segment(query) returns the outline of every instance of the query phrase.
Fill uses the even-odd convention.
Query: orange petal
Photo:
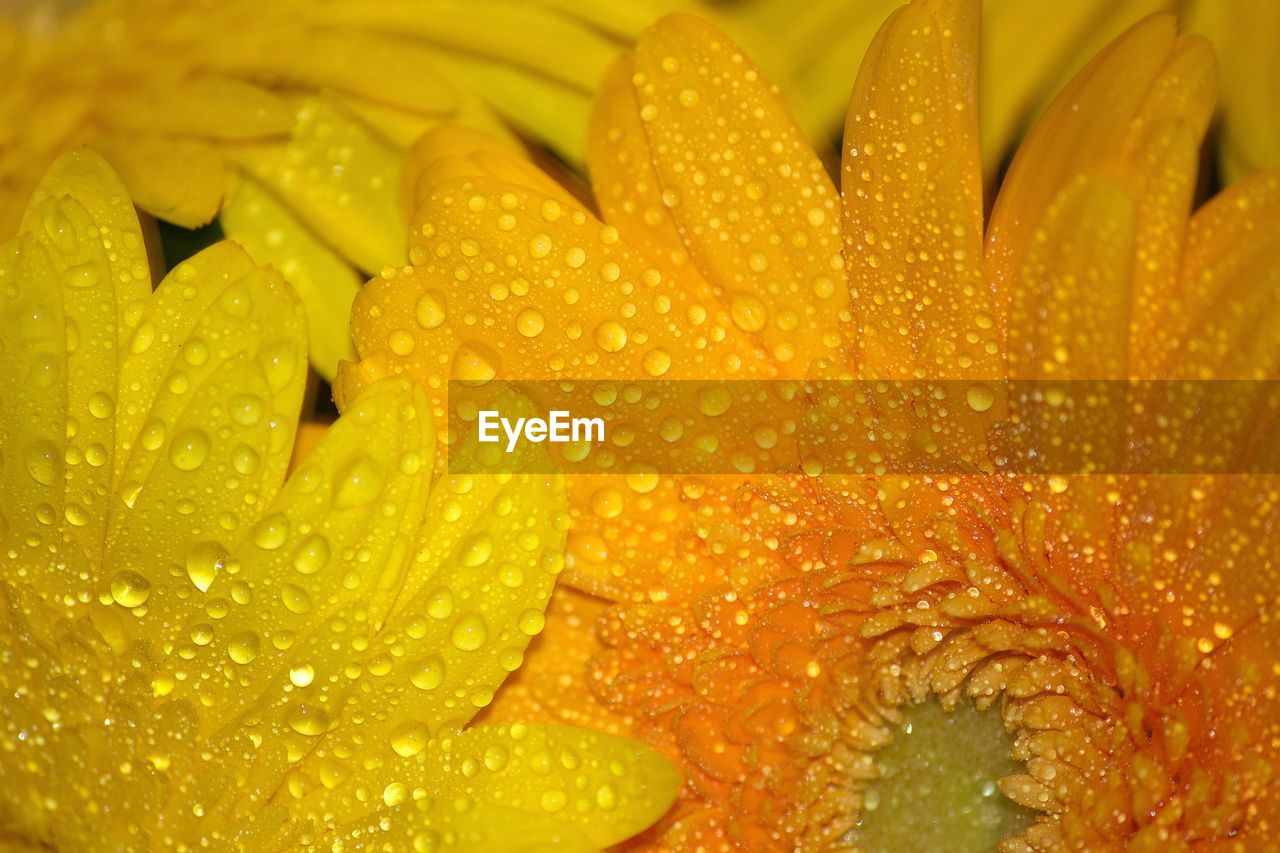
[[[1272,379],[1280,372],[1280,304],[1275,295],[1280,292],[1280,170],[1256,174],[1233,185],[1200,209],[1191,220],[1181,280],[1167,312],[1168,321],[1175,326],[1176,352],[1166,352],[1162,374],[1207,379]]]
[[[1144,375],[1152,370],[1148,351],[1160,337],[1155,306],[1173,287],[1197,172],[1199,145],[1212,110],[1214,83],[1212,52],[1203,40],[1177,37],[1173,19],[1156,15],[1131,28],[1083,70],[1048,109],[1021,147],[999,196],[988,233],[988,272],[998,287],[1012,288],[1047,214],[1064,189],[1083,176],[1113,179],[1130,197],[1134,220],[1131,334],[1135,344],[1133,369]]]
[[[744,331],[758,333],[770,355],[792,374],[845,372],[844,323],[850,316],[838,222],[838,196],[825,170],[769,83],[726,36],[696,17],[677,15],[662,19],[641,37],[635,51],[633,84],[652,159],[662,187],[662,197],[700,270],[724,290],[733,322]]]
[[[1002,374],[1003,305],[984,281],[982,259],[982,181],[978,140],[977,81],[979,6],[969,0],[918,0],[890,18],[871,45],[858,76],[845,127],[842,179],[845,242],[862,374],[871,377],[995,377]]]

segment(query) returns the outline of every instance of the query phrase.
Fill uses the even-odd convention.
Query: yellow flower
[[[571,528],[565,576],[576,589],[553,607],[545,648],[492,717],[535,712],[643,736],[680,763],[687,786],[655,840],[675,849],[825,849],[856,845],[900,850],[925,838],[1028,849],[1183,849],[1199,844],[1270,850],[1280,830],[1274,775],[1280,763],[1280,673],[1269,651],[1279,640],[1275,477],[933,477],[726,479],[615,476],[569,479]],[[1280,173],[1247,177],[1193,213],[1201,143],[1214,107],[1215,63],[1207,41],[1178,35],[1172,17],[1150,17],[1123,34],[1071,81],[1022,144],[985,222],[977,92],[979,9],[973,0],[914,0],[875,36],[852,91],[838,191],[766,79],[724,34],[687,15],[660,20],[610,72],[597,101],[587,153],[599,217],[503,146],[465,131],[438,132],[419,142],[410,264],[368,283],[356,300],[352,327],[361,362],[342,366],[335,389],[344,407],[368,384],[394,374],[415,377],[441,415],[445,379],[700,379],[820,376],[938,380],[1190,378],[1274,379],[1280,366]],[[959,802],[883,778],[877,761],[929,767],[973,764],[1020,809],[983,823],[991,797]],[[930,735],[906,757],[883,750],[905,718],[928,728],[959,720],[976,738]],[[1166,428],[1157,413],[1132,425],[1137,437],[1158,438]],[[929,712],[931,696],[952,714]]]
[[[480,475],[431,478],[435,441],[424,400],[399,379],[377,384],[351,406],[284,482],[307,367],[302,307],[278,273],[255,265],[238,245],[220,242],[174,268],[153,292],[142,235],[126,190],[100,156],[83,148],[53,163],[0,260],[0,837],[59,849],[346,848],[508,850],[533,844],[591,849],[620,841],[660,817],[674,795],[675,779],[667,762],[633,742],[566,727],[514,723],[467,728],[543,626],[543,610],[563,560],[563,505],[556,477]]]
[[[981,123],[984,164],[990,177],[1031,121],[1036,118],[1065,81],[1110,40],[1145,15],[1160,11],[1176,11],[1185,28],[1211,38],[1223,65],[1222,125],[1219,154],[1227,179],[1233,181],[1259,169],[1280,166],[1280,109],[1275,93],[1280,83],[1280,65],[1274,61],[1274,47],[1280,39],[1280,6],[1268,0],[1079,0],[1061,3],[1020,0],[986,0],[984,11]],[[744,3],[732,13],[740,30],[767,33],[779,61],[768,67],[791,68],[790,80],[800,98],[832,128],[843,118],[848,100],[850,74],[882,21],[901,0],[819,0],[805,4],[802,12],[789,0],[767,2]]]
[[[404,219],[399,196],[401,155],[408,144],[434,124],[453,119],[510,138],[509,125],[574,162],[580,162],[591,93],[618,46],[670,5],[657,0],[622,5],[589,3],[463,4],[441,0],[336,0],[324,3],[187,0],[95,0],[82,4],[36,3],[24,24],[0,18],[0,237],[9,237],[17,226],[24,202],[56,154],[72,145],[90,143],[108,158],[141,208],[159,218],[190,228],[219,217],[224,233],[242,243],[256,262],[275,266],[298,291],[309,311],[311,361],[329,379],[339,358],[351,356],[347,312],[362,275],[405,260]],[[57,8],[78,7],[58,19]]]

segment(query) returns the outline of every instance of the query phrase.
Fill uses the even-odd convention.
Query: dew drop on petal
[[[299,734],[306,736],[317,736],[327,730],[330,720],[328,714],[322,707],[301,703],[288,710],[286,721],[291,729]]]
[[[444,660],[439,655],[432,655],[418,662],[410,677],[411,683],[420,690],[428,691],[436,689],[443,682],[446,670]]]
[[[390,742],[393,750],[402,757],[411,757],[421,752],[428,742],[430,733],[426,724],[418,721],[407,721],[398,725],[391,733]]]
[[[483,617],[475,612],[460,617],[452,629],[450,636],[451,643],[458,649],[462,651],[473,651],[482,647],[487,640],[488,628]]]
[[[208,436],[202,429],[191,427],[182,430],[175,435],[170,445],[169,455],[171,463],[181,471],[192,471],[200,467],[206,460],[210,447],[210,441]]]
[[[293,665],[290,669],[289,674],[290,682],[295,686],[301,688],[309,686],[314,680],[315,673],[314,668],[309,664],[301,663]]]
[[[136,572],[127,569],[116,574],[111,580],[110,589],[112,599],[118,604],[124,607],[131,608],[140,606],[146,602],[150,594],[151,585],[145,578]]]
[[[313,575],[322,570],[327,564],[331,553],[328,541],[321,534],[314,534],[305,539],[294,552],[293,559],[294,569],[302,575]]]
[[[360,458],[352,462],[342,471],[337,480],[333,505],[340,510],[367,504],[376,498],[383,488],[383,474],[378,465],[368,458]]]
[[[251,631],[247,631],[236,635],[230,641],[228,647],[228,654],[232,661],[242,665],[251,663],[258,655],[260,648],[260,640],[257,634]]]
[[[218,572],[225,567],[229,554],[219,543],[212,541],[194,542],[188,547],[186,557],[186,568],[189,579],[202,592],[207,592]]]
[[[464,544],[461,550],[461,561],[464,566],[471,567],[477,567],[487,562],[493,553],[493,539],[487,534],[482,532],[475,535]]]

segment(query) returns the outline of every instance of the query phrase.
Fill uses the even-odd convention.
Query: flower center
[[[948,712],[935,697],[905,708],[891,742],[876,753],[877,779],[866,787],[859,821],[846,837],[846,842],[865,852],[918,849],[961,852],[993,850],[1001,839],[1019,834],[1034,821],[1034,813],[1010,801],[997,787],[1000,779],[1022,771],[1010,756],[1014,743],[995,706],[982,710],[964,701]]]

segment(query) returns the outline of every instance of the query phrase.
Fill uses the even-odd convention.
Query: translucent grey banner
[[[448,382],[446,443],[448,468],[453,473],[558,472],[569,474],[931,474],[996,472],[1047,475],[1112,474],[1280,474],[1280,443],[1277,439],[1280,382],[1241,380],[1187,381],[1074,380],[956,381],[694,381],[573,381]]]

